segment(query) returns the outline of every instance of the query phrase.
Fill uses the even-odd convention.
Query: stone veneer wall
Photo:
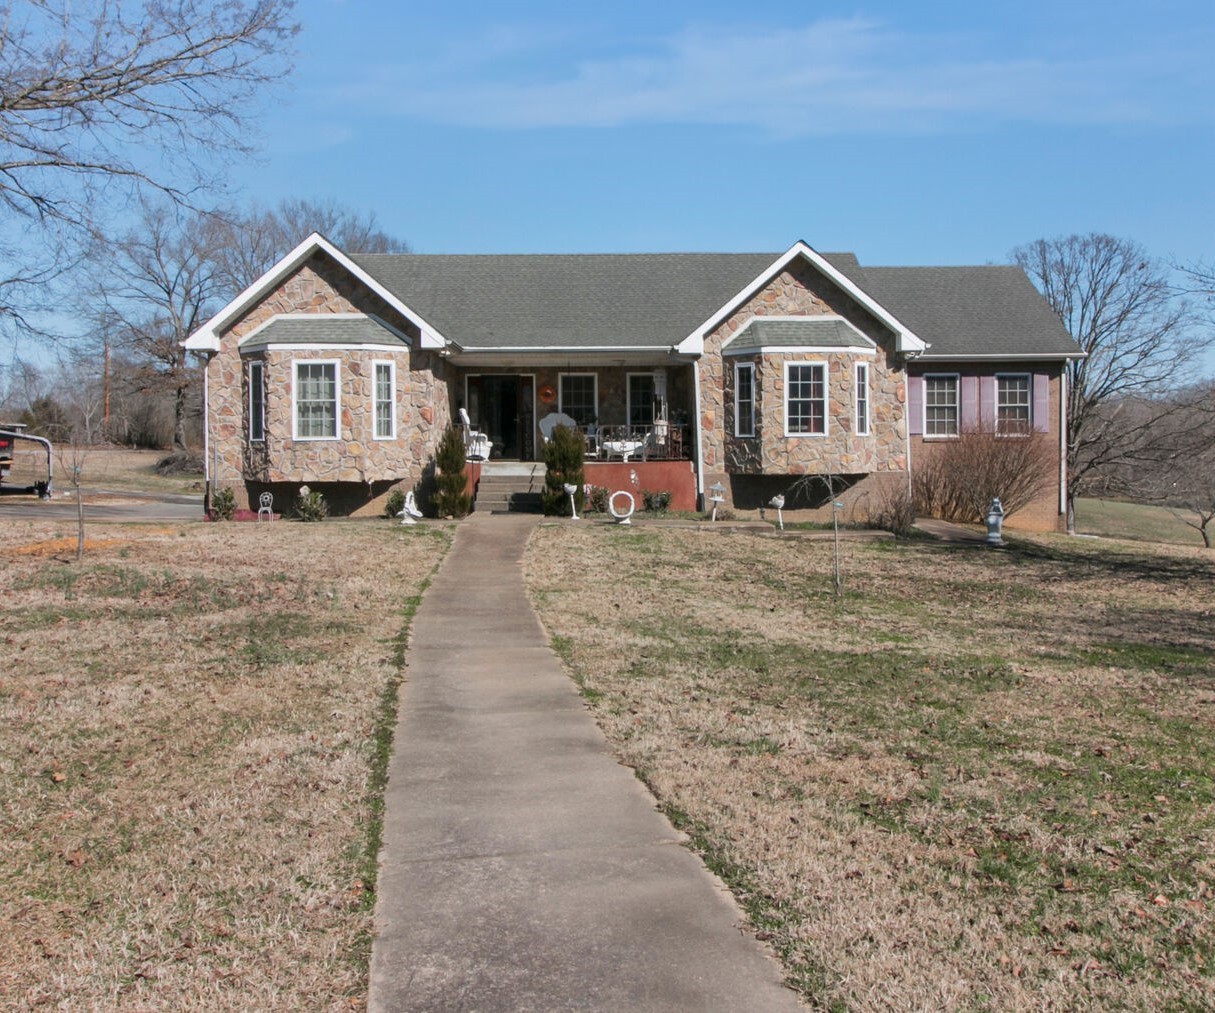
[[[207,362],[211,453],[217,485],[235,485],[241,505],[249,505],[245,484],[364,482],[371,499],[373,483],[405,481],[411,487],[420,481],[443,429],[450,423],[446,362],[433,351],[417,349],[420,333],[374,293],[320,253],[311,259],[221,335],[221,350]],[[326,313],[373,313],[406,334],[415,347],[364,349],[319,346],[298,352],[270,347],[241,356],[238,342],[275,314]],[[341,413],[338,440],[294,440],[291,407],[293,360],[338,359]],[[372,362],[389,361],[396,363],[396,439],[372,439]],[[265,362],[266,406],[266,441],[260,445],[247,442],[247,363],[256,358]]]
[[[895,359],[893,332],[806,262],[796,261],[705,337],[705,353],[700,362],[702,447],[706,487],[719,480],[730,489],[729,475],[860,474],[882,472],[906,472],[906,375]],[[851,351],[733,356],[720,354],[725,342],[755,316],[812,316],[839,313],[878,344],[876,355],[859,355]],[[828,415],[826,435],[785,437],[784,432],[784,362],[828,362]],[[756,366],[756,437],[734,437],[734,364],[752,361]],[[870,436],[858,436],[853,432],[855,403],[853,363],[865,360],[870,366]]]

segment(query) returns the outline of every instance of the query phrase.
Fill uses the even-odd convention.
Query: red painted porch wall
[[[669,509],[691,511],[697,510],[695,478],[692,463],[688,461],[616,462],[604,462],[586,461],[584,465],[584,478],[586,483],[607,488],[611,491],[624,490],[632,493],[637,501],[637,508],[641,510],[640,491],[647,490],[652,492],[669,491],[673,494]]]

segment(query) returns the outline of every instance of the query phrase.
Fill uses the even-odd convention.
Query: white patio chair
[[[257,517],[258,521],[265,520],[274,521],[273,504],[273,496],[271,492],[267,491],[261,493],[259,497],[259,504]]]
[[[538,426],[545,444],[551,440],[553,432],[558,426],[564,426],[577,431],[579,423],[573,418],[565,413],[557,412],[546,416],[539,421]]]
[[[466,459],[476,461],[484,461],[490,459],[492,448],[492,443],[486,434],[473,430],[469,415],[465,409],[461,407],[458,411],[464,431],[464,443]]]

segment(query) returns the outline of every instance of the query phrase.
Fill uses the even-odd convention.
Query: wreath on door
[[[548,404],[553,402],[556,398],[556,390],[552,385],[546,384],[541,386],[538,391],[538,395],[541,402]]]

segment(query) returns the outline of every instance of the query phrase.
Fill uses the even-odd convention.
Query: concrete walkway
[[[803,1007],[780,982],[780,967],[739,926],[742,918],[731,897],[688,849],[631,771],[617,763],[549,646],[525,594],[520,560],[537,517],[477,514],[457,527],[454,545],[414,618],[403,702],[389,774],[369,1000],[370,1010],[797,1010]]]

